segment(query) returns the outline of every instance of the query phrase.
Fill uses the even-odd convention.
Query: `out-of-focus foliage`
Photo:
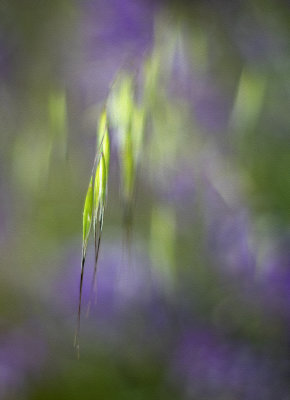
[[[290,11],[285,1],[144,1],[140,0],[32,1],[4,1],[0,2],[0,247],[2,274],[0,285],[0,396],[4,399],[127,399],[288,400],[290,395],[289,373],[290,267],[289,241],[290,167],[289,115]],[[83,273],[85,256],[86,263],[81,282],[82,305],[90,305],[90,316],[82,318],[79,361],[73,347],[78,307],[80,265]]]

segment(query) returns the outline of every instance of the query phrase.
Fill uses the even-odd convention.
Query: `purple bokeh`
[[[282,377],[285,372],[280,364],[278,366],[266,356],[256,354],[246,344],[238,343],[234,343],[229,340],[225,342],[218,337],[213,331],[196,329],[187,331],[181,338],[177,347],[173,367],[173,375],[178,380],[184,389],[185,393],[185,398],[191,399],[195,398],[218,399],[264,400],[285,399],[289,398],[287,391],[286,380]]]
[[[98,101],[103,101],[107,96],[108,88],[119,69],[122,68],[136,70],[145,57],[146,53],[153,46],[153,31],[154,9],[153,4],[143,1],[126,0],[121,2],[117,0],[94,0],[92,1],[87,1],[82,5],[83,11],[83,19],[81,24],[83,41],[82,52],[83,64],[78,77],[82,91],[85,93],[85,97],[89,104]]]
[[[42,368],[46,360],[46,355],[47,351],[45,342],[43,338],[41,338],[40,332],[36,333],[28,327],[28,329],[20,328],[10,331],[7,335],[2,334],[0,348],[0,397],[9,396],[15,396],[21,393],[21,397],[24,394],[27,384],[30,378],[33,379],[40,378]]]

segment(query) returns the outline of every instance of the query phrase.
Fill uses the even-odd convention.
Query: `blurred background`
[[[1,0],[0,5],[0,286],[0,399],[97,399],[290,400],[290,178],[290,112],[290,9],[287,1],[239,1],[51,0]],[[77,314],[82,238],[82,212],[95,152],[97,123],[112,82],[120,70],[135,78],[137,103],[146,110],[144,132],[135,169],[135,198],[130,243],[126,243],[123,221],[122,168],[117,129],[111,129],[111,160],[108,195],[98,269],[96,301],[89,316],[85,317],[94,262],[93,243],[89,243],[85,273],[79,361],[73,345]]]

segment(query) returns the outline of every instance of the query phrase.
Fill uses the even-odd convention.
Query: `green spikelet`
[[[93,178],[91,177],[88,189],[85,200],[84,208],[83,213],[83,253],[86,253],[86,250],[91,226],[93,211],[93,199],[94,195],[93,188]]]
[[[83,232],[82,251],[81,274],[80,278],[79,293],[78,317],[77,329],[75,337],[75,345],[79,355],[79,336],[80,328],[81,306],[82,294],[83,278],[84,270],[86,255],[88,241],[92,223],[93,215],[93,205],[94,197],[93,182],[93,178],[91,175],[90,181],[85,200],[84,208],[83,213]]]
[[[89,186],[86,197],[83,213],[83,234],[82,257],[79,296],[78,317],[77,330],[75,338],[75,345],[79,355],[79,336],[80,328],[81,308],[82,292],[84,268],[88,241],[92,225],[93,225],[95,249],[95,258],[94,273],[92,283],[92,292],[95,286],[96,275],[99,251],[103,225],[104,212],[107,200],[107,193],[108,175],[110,159],[110,142],[107,124],[107,116],[106,111],[103,111],[100,118],[97,135],[98,135],[98,144],[92,173]],[[89,311],[90,304],[89,302],[88,311]]]
[[[101,158],[96,171],[94,185],[94,217],[96,217],[98,213],[99,210],[104,208],[106,203],[107,189],[107,178],[106,167],[105,158],[102,152]]]
[[[103,155],[106,166],[107,175],[108,175],[110,160],[110,142],[108,129],[107,116],[107,112],[104,110],[101,115],[97,134],[98,138],[98,146],[100,150],[100,153]]]

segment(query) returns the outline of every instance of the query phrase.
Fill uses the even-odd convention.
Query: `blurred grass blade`
[[[258,74],[245,68],[242,72],[239,81],[237,88],[236,95],[230,120],[230,129],[234,130],[235,134],[239,136],[244,136],[249,131],[255,128],[255,126],[260,115],[263,104],[266,86],[267,83],[265,74],[260,73]]]
[[[175,279],[175,259],[176,237],[176,218],[174,209],[169,206],[159,206],[152,209],[150,235],[150,250],[152,261],[152,265],[155,271],[156,279],[159,280],[161,285],[163,285],[165,290],[169,292],[173,290]]]
[[[134,111],[132,115],[132,126],[131,131],[134,138],[133,153],[136,165],[139,161],[140,156],[142,149],[143,143],[144,129],[145,115],[145,111],[144,107],[136,106],[135,105],[134,110]]]
[[[122,153],[122,165],[123,187],[123,195],[126,203],[132,198],[135,166],[133,154],[133,146],[132,139],[131,130],[129,130],[126,135],[124,142],[124,145]]]
[[[127,234],[129,236],[133,218],[133,209],[136,186],[136,181],[137,171],[140,159],[140,156],[143,144],[144,129],[145,111],[143,106],[132,105],[130,124],[126,132],[121,153],[121,163],[122,185],[122,192],[124,204],[124,223],[127,230]]]
[[[160,54],[156,49],[151,55],[145,62],[143,74],[144,74],[143,81],[144,79],[144,105],[146,109],[150,108],[155,104],[156,96],[156,91],[158,87],[158,79],[160,72]]]
[[[67,105],[66,94],[64,89],[60,89],[51,91],[48,101],[48,108],[50,123],[50,127],[53,139],[57,141],[57,148],[61,155],[65,156],[67,149],[66,150],[67,144]]]
[[[110,93],[108,101],[109,113],[110,121],[115,132],[117,137],[116,138],[119,145],[121,147],[125,136],[130,124],[133,105],[133,84],[132,77],[126,73],[122,73],[118,78],[114,84]]]
[[[123,222],[128,234],[132,223],[132,214],[135,185],[136,169],[143,142],[144,106],[136,106],[134,99],[134,90],[133,79],[130,75],[123,73],[116,82],[112,90],[109,101],[110,118],[113,128],[117,135],[119,149],[121,180],[121,190],[124,210],[123,215]]]

